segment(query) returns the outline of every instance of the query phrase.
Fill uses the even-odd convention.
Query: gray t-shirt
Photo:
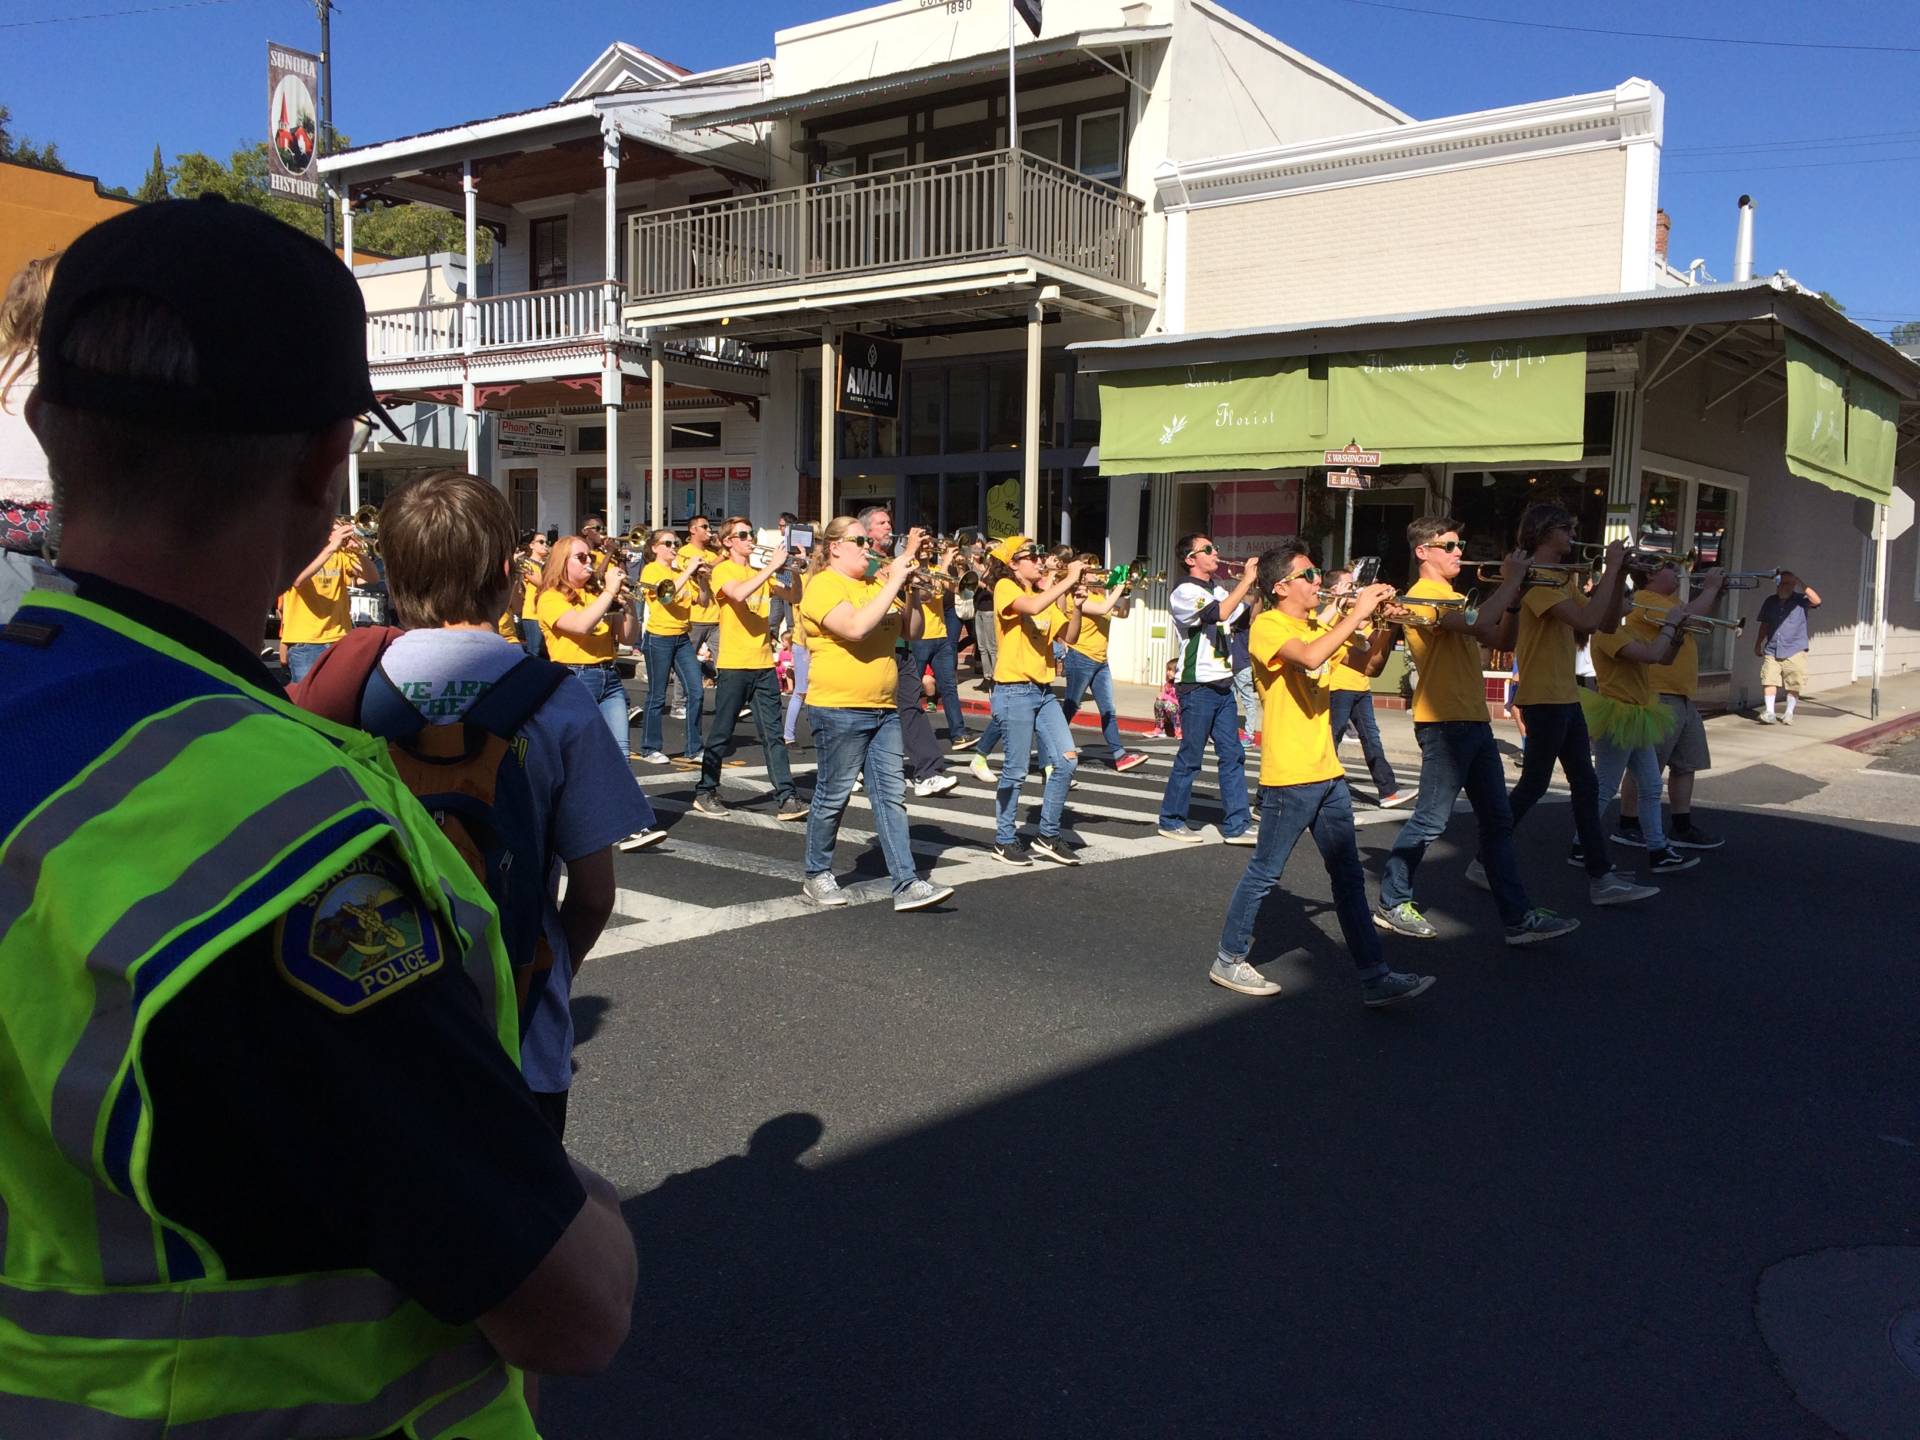
[[[553,836],[555,849],[543,929],[555,962],[522,1044],[522,1068],[531,1089],[547,1094],[570,1088],[573,1033],[569,1003],[573,964],[558,919],[558,884],[563,862],[592,854],[655,822],[652,810],[586,688],[570,678],[561,684],[526,726],[527,768],[538,825]],[[452,724],[525,654],[495,633],[463,630],[419,630],[401,635],[382,656],[382,669],[431,724]]]
[[[1804,593],[1796,593],[1783,599],[1777,594],[1768,597],[1761,605],[1757,623],[1769,631],[1762,652],[1776,659],[1788,659],[1808,649],[1810,643],[1808,617],[1812,604]]]

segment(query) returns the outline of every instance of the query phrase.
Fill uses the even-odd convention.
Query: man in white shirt
[[[1206,534],[1182,536],[1174,551],[1188,576],[1173,587],[1168,603],[1176,633],[1175,686],[1180,705],[1182,739],[1160,808],[1157,833],[1169,839],[1195,844],[1204,837],[1187,823],[1193,780],[1201,767],[1209,738],[1217,756],[1223,812],[1220,832],[1227,843],[1248,846],[1256,844],[1244,775],[1244,749],[1239,738],[1239,719],[1233,689],[1229,634],[1245,613],[1245,604],[1255,582],[1257,567],[1248,563],[1233,590],[1215,581],[1224,562]]]

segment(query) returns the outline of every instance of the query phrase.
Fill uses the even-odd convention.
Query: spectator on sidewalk
[[[1803,585],[1793,572],[1780,570],[1776,593],[1765,600],[1759,610],[1755,655],[1761,658],[1761,679],[1764,707],[1759,719],[1762,724],[1776,724],[1776,693],[1782,688],[1787,692],[1784,710],[1777,718],[1777,723],[1790,725],[1806,678],[1806,655],[1810,646],[1809,613],[1822,604],[1818,591]]]

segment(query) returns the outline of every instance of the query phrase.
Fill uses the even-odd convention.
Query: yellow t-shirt
[[[1490,710],[1486,702],[1480,645],[1473,637],[1434,627],[1407,626],[1403,631],[1417,674],[1413,714],[1414,723],[1453,722],[1490,722]],[[1445,581],[1424,579],[1417,580],[1407,593],[1411,597],[1442,599],[1460,598]],[[1458,612],[1428,609],[1420,613],[1431,617]]]
[[[523,587],[520,614],[522,618],[532,619],[536,617],[537,601],[540,585],[540,568],[529,565],[523,572]]]
[[[743,602],[728,601],[718,593],[728,584],[751,579],[758,573],[757,569],[729,560],[715,566],[712,582],[719,608],[717,669],[763,670],[772,668],[774,662],[769,641],[769,604],[772,581],[759,587]]]
[[[1586,598],[1571,575],[1563,587],[1539,586],[1523,590],[1516,648],[1519,675],[1514,697],[1517,704],[1577,704],[1575,660],[1578,643],[1573,628],[1547,617],[1547,612],[1568,599],[1583,606]]]
[[[1625,645],[1657,639],[1659,625],[1640,616],[1625,620],[1613,634],[1596,633],[1591,637],[1590,651],[1595,667],[1597,688],[1601,694],[1620,702],[1639,707],[1652,705],[1654,698],[1649,665],[1644,662],[1625,659],[1618,653]]]
[[[1080,630],[1077,639],[1070,643],[1069,647],[1097,665],[1107,663],[1109,636],[1112,619],[1111,613],[1091,614],[1083,610]]]
[[[995,583],[993,597],[998,646],[994,677],[995,684],[1029,682],[1045,686],[1052,682],[1054,670],[1051,649],[1053,639],[1066,625],[1066,619],[1057,606],[1050,606],[1034,615],[1020,615],[1011,610],[1014,601],[1030,592],[1013,579],[1003,577]]]
[[[332,643],[344,638],[352,629],[349,574],[352,557],[337,551],[306,582],[287,591],[282,598],[281,639],[287,643]]]
[[[1370,691],[1373,679],[1347,662],[1349,656],[1364,663],[1364,655],[1369,643],[1364,626],[1353,636],[1344,652],[1338,652],[1329,663],[1327,674],[1327,689],[1334,692],[1360,693]]]
[[[1279,652],[1289,640],[1313,641],[1326,631],[1314,618],[1295,619],[1274,608],[1257,615],[1249,633],[1249,650],[1253,665],[1255,685],[1263,706],[1262,757],[1259,779],[1261,787],[1315,783],[1344,777],[1344,770],[1336,756],[1329,717],[1330,695],[1325,678],[1282,660]],[[1330,663],[1339,664],[1337,654]]]
[[[588,609],[597,597],[580,596],[571,600],[558,588],[539,592],[536,604],[536,617],[540,623],[549,658],[556,663],[570,665],[590,665],[612,660],[616,652],[616,642],[611,622],[605,617],[585,636],[568,635],[555,628],[556,619],[568,613]]]
[[[663,602],[654,596],[652,589],[661,582],[675,579],[675,569],[655,560],[644,567],[639,581],[646,598],[644,629],[646,633],[665,638],[688,634],[690,612],[694,597],[692,581],[676,581],[676,594],[671,602]]]
[[[504,638],[518,643],[519,639],[518,622],[510,609],[503,612],[499,618],[496,626],[497,632]]]
[[[921,640],[934,640],[947,637],[943,597],[937,595],[933,600],[919,602],[923,625]]]
[[[698,598],[698,586],[694,585],[688,619],[693,624],[717,624],[720,617],[720,603],[716,594],[710,604],[700,604]],[[690,556],[698,555],[706,559],[717,568],[722,558],[720,552],[708,550],[689,542],[681,547],[677,554],[677,563],[683,567]]]
[[[903,624],[901,612],[895,606],[863,640],[849,643],[826,631],[821,621],[844,601],[859,611],[884,588],[880,581],[855,580],[834,569],[825,569],[808,577],[799,611],[810,656],[807,703],[811,708],[894,709],[898,672],[894,649]]]
[[[1672,664],[1650,666],[1650,682],[1654,693],[1694,697],[1698,690],[1699,652],[1695,637],[1682,631],[1682,645]],[[1678,598],[1641,589],[1632,596],[1632,605],[1667,611],[1678,603]],[[1659,625],[1665,619],[1663,615],[1653,618],[1652,630],[1656,639]]]

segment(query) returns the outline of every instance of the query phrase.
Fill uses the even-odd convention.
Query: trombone
[[[1478,609],[1479,599],[1477,589],[1464,595],[1442,598],[1412,596],[1409,592],[1398,592],[1383,601],[1372,618],[1380,623],[1421,628],[1434,628],[1442,617],[1437,612],[1431,616],[1412,613],[1389,617],[1382,613],[1391,609],[1407,610],[1411,607],[1456,613],[1470,617]],[[1357,589],[1336,591],[1323,588],[1317,591],[1319,604],[1339,604],[1343,608],[1357,595]]]
[[[1688,616],[1680,623],[1679,628],[1683,633],[1705,637],[1723,630],[1738,637],[1743,631],[1747,619],[1743,616],[1726,618],[1697,614]],[[1630,610],[1664,626],[1671,617],[1671,608],[1636,602],[1630,606]]]

